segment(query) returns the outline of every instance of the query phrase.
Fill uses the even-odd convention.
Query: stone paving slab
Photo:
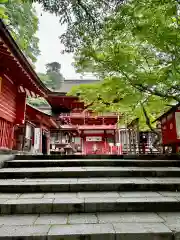
[[[161,196],[170,197],[180,197],[180,192],[174,191],[176,192],[172,192],[166,191],[168,192],[159,192],[159,194],[163,195]]]
[[[20,226],[23,225],[33,225],[39,217],[39,215],[37,214],[20,214],[18,215],[1,215],[0,218],[0,225],[7,225],[11,226],[12,225],[17,226],[15,225],[19,226],[18,225]]]
[[[166,226],[160,223],[156,224],[156,225],[148,223],[148,225],[144,224],[134,224],[134,226],[130,223],[126,224],[120,223],[114,224],[84,224],[62,225],[49,225],[17,226],[2,226],[0,229],[0,239],[40,239],[57,240],[55,239],[62,240],[97,240],[150,240],[154,239],[159,240],[172,240],[173,234]]]
[[[69,214],[68,220],[68,224],[79,224],[83,223],[87,224],[94,223],[98,223],[98,219],[95,213],[80,213],[78,214]]]
[[[33,172],[53,172],[62,171],[63,168],[61,167],[44,167],[40,168],[4,168],[0,169],[0,173],[3,172],[8,172],[12,173],[16,172],[21,173],[21,172],[23,173],[28,172],[26,173]],[[79,170],[82,167],[78,167]]]
[[[117,192],[78,192],[77,195],[78,198],[110,198],[114,197],[112,198],[116,198],[120,197],[119,193]]]
[[[0,180],[0,184],[6,184],[4,183],[10,184],[15,183],[13,184],[20,183],[29,183],[27,182],[34,183],[40,183],[57,182],[55,183],[64,182],[79,182],[77,183],[84,182],[99,182],[99,183],[103,181],[115,182],[119,182],[124,183],[122,182],[140,183],[153,183],[151,182],[158,183],[170,182],[179,183],[180,181],[180,177],[178,178],[148,178],[142,177],[138,178],[130,177],[132,178],[126,177],[127,178],[117,177],[94,177],[90,178],[36,178],[30,179],[32,178],[14,179],[2,179]]]
[[[106,198],[104,199],[111,198],[117,198],[115,199],[122,198],[142,198],[161,197],[172,197],[178,201],[177,197],[179,196],[179,192],[154,192],[148,191],[150,192],[145,191],[137,192],[139,191],[131,192],[126,192],[120,191],[122,192],[112,191],[106,192],[73,192],[75,193],[69,192],[65,192],[45,193],[22,193],[24,194],[18,193],[20,194],[12,193],[0,193],[0,197],[3,201],[19,199],[40,199],[44,198],[44,199],[48,198],[53,199],[57,199],[62,198],[60,199],[77,198],[83,199],[86,198]]]
[[[148,203],[153,202],[175,202],[179,201],[175,198],[171,197],[166,197],[161,196],[157,197],[141,197],[137,199],[137,197],[133,197],[125,198],[121,197],[117,199],[117,202],[130,202],[128,203],[133,202],[145,202],[143,203],[148,202]]]
[[[73,199],[77,197],[77,193],[73,193],[63,192],[61,193],[46,193],[44,194],[44,198],[50,198],[59,199],[59,198],[63,199],[66,198],[64,199],[71,198],[72,199],[73,197]]]
[[[131,167],[133,168],[132,169],[130,167],[123,167],[115,166],[117,167],[105,166],[106,167],[100,166],[96,166],[88,167],[89,166],[82,168],[85,169],[87,171],[133,171],[131,170],[134,169],[138,169],[136,168]],[[63,168],[66,169],[67,171],[72,168],[70,167],[66,167],[68,168]],[[140,167],[139,169],[141,169]]]
[[[63,239],[80,240],[78,239],[89,240],[115,240],[115,233],[114,228],[112,224],[77,224],[75,225],[67,225],[61,226],[55,225],[51,227],[49,232],[48,235],[48,240],[55,239],[60,240],[59,235]]]
[[[15,199],[19,198],[21,194],[5,193],[0,193],[0,199]]]
[[[55,213],[66,212],[70,213],[77,212],[82,212],[86,211],[84,209],[84,199],[74,198],[67,198],[69,199],[61,198],[63,199],[60,198],[56,199],[55,199],[53,203],[53,207],[52,212]]]
[[[169,199],[177,201],[180,201],[177,197],[176,192],[161,192],[161,194],[158,192],[153,192],[149,191],[149,192],[145,191],[137,192],[139,191],[129,192],[120,191],[122,192],[112,191],[109,191],[105,192],[68,192],[38,193],[24,193],[20,194],[12,193],[0,193],[0,200],[2,200],[2,202],[9,200],[14,200],[18,199],[19,202],[21,198],[22,199],[26,199],[23,201],[28,201],[28,199],[33,199],[33,201],[37,201],[35,199],[64,199],[73,199],[77,198],[82,199],[90,199],[91,202],[91,198],[97,199],[97,198],[105,200],[110,198],[117,199],[130,198],[128,199],[141,198],[145,198],[150,199],[148,198],[157,199]]]
[[[172,167],[174,166],[166,167],[163,166],[159,167],[128,167],[129,170],[134,171],[138,170],[145,171],[150,171],[148,170],[153,171],[167,171],[169,170],[174,171],[172,170],[176,171],[179,171],[180,169],[179,167]],[[123,170],[123,167],[122,168]]]
[[[155,181],[165,181],[165,180],[169,181],[174,180],[175,181],[179,181],[180,179],[180,177],[160,177],[162,178],[156,177],[146,177],[147,180],[152,181],[152,180]]]
[[[35,224],[45,225],[52,224],[50,225],[59,224],[67,224],[68,222],[68,214],[40,214],[40,215],[36,220],[34,223]]]
[[[23,193],[25,194],[21,194],[19,197],[19,199],[37,199],[35,198],[42,199],[43,198],[45,194],[43,193]]]
[[[120,197],[126,198],[126,197],[130,198],[130,197],[135,198],[139,198],[143,197],[141,198],[148,197],[162,197],[162,195],[160,193],[156,192],[140,192],[136,191],[138,192],[118,192]]]
[[[44,240],[48,239],[46,237],[48,234],[51,225],[26,225],[22,226],[4,226],[0,227],[0,239],[37,239]]]
[[[116,171],[132,171],[130,172],[137,171],[170,171],[168,172],[180,171],[180,167],[113,167],[109,166],[103,167],[98,166],[96,167],[42,167],[34,168],[36,167],[26,168],[4,168],[0,169],[0,174],[1,172],[3,173],[5,172],[10,173],[14,173],[16,172],[21,173],[28,172],[26,173],[33,172],[55,172],[68,171],[66,172],[75,171]]]
[[[43,179],[45,178],[34,178],[36,179],[31,178],[27,178],[23,180],[23,182],[28,183],[53,183],[51,184],[56,183],[77,183],[78,179],[79,178],[49,178]]]
[[[136,212],[130,213],[122,213],[118,213],[76,214],[44,214],[39,216],[35,214],[31,215],[6,215],[0,216],[0,239],[20,239],[20,237],[24,239],[48,239],[59,239],[67,240],[71,239],[96,240],[100,239],[127,240],[175,240],[179,240],[180,232],[180,224],[179,222],[180,212],[176,213],[146,213],[148,212],[140,213]]]
[[[56,224],[77,224],[86,223],[86,224],[94,222],[99,223],[159,223],[164,222],[166,225],[171,224],[179,224],[180,220],[180,212],[166,212],[168,213],[162,212],[157,213],[149,212],[116,212],[112,213],[108,212],[99,212],[95,213],[60,213],[54,214],[56,213],[50,214],[27,214],[5,215],[0,215],[0,225],[27,225],[40,224],[44,225],[51,224],[51,225]]]
[[[123,222],[130,223],[128,222],[139,223],[146,223],[165,222],[165,219],[161,218],[162,217],[157,215],[159,214],[153,213],[147,213],[149,212],[143,213],[136,212],[134,213],[124,213],[118,212],[120,213],[97,213],[97,216],[99,223],[109,223],[109,222],[113,223],[120,222],[125,223]],[[173,216],[173,213],[172,214]]]
[[[159,240],[172,240],[174,235],[176,236],[176,233],[174,234],[165,225],[160,223],[153,224],[147,223],[149,224],[140,224],[130,223],[126,224],[120,223],[116,223],[112,224],[83,224],[61,225],[35,225],[27,226],[29,225],[19,226],[2,226],[0,229],[0,239],[42,239],[42,240],[46,239],[55,240],[55,239],[62,240],[78,240],[80,239],[87,240],[145,240],[143,239],[150,240],[154,239]]]
[[[132,222],[134,223],[113,223],[114,228],[116,233],[171,233],[170,229],[165,225],[162,223],[136,223]]]
[[[157,213],[165,222],[169,223],[173,223],[176,224],[176,223],[180,225],[180,212],[173,212],[175,213],[169,212],[164,213],[166,212],[159,212]]]
[[[162,223],[113,223],[114,228],[116,233],[116,240],[150,240],[154,239],[161,240],[172,240],[172,233],[170,229]]]

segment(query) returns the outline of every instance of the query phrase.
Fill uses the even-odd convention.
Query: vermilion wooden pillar
[[[43,128],[41,123],[39,127],[40,129],[40,153],[42,153],[42,132]]]
[[[14,123],[19,124],[24,124],[25,120],[26,104],[26,93],[18,93],[16,99],[16,122]]]
[[[11,131],[11,135],[9,141],[9,148],[12,149],[14,144],[14,126],[12,125]]]

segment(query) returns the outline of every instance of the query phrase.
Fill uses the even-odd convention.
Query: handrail
[[[97,113],[81,112],[77,113],[79,112],[74,112],[72,113],[61,113],[59,117],[61,118],[62,117],[112,117],[117,116],[118,118],[118,113],[112,112],[114,113]]]

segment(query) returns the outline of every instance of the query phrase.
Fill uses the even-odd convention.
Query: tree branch
[[[97,34],[96,27],[95,28],[96,25],[96,21],[92,15],[91,15],[86,7],[81,1],[82,0],[77,0],[78,5],[82,8],[90,20],[92,21],[94,30]]]
[[[155,140],[152,144],[154,148],[155,147],[157,150],[161,151],[161,149],[159,145],[158,144],[160,141],[161,137],[159,132],[155,131],[156,130],[152,127],[150,119],[146,110],[143,103],[141,103],[141,105],[146,121],[147,126],[148,126],[153,133],[157,136],[157,140],[156,138]]]
[[[176,96],[168,96],[168,95],[161,92],[156,89],[151,89],[147,87],[142,85],[143,84],[135,84],[133,85],[137,87],[137,90],[138,88],[141,92],[145,91],[153,95],[158,96],[163,98],[167,98],[176,100],[176,101],[180,102],[180,98]]]

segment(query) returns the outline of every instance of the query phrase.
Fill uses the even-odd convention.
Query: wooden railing
[[[60,114],[60,117],[118,117],[118,113],[95,113],[83,112],[79,113],[75,112],[73,113],[64,113]]]

